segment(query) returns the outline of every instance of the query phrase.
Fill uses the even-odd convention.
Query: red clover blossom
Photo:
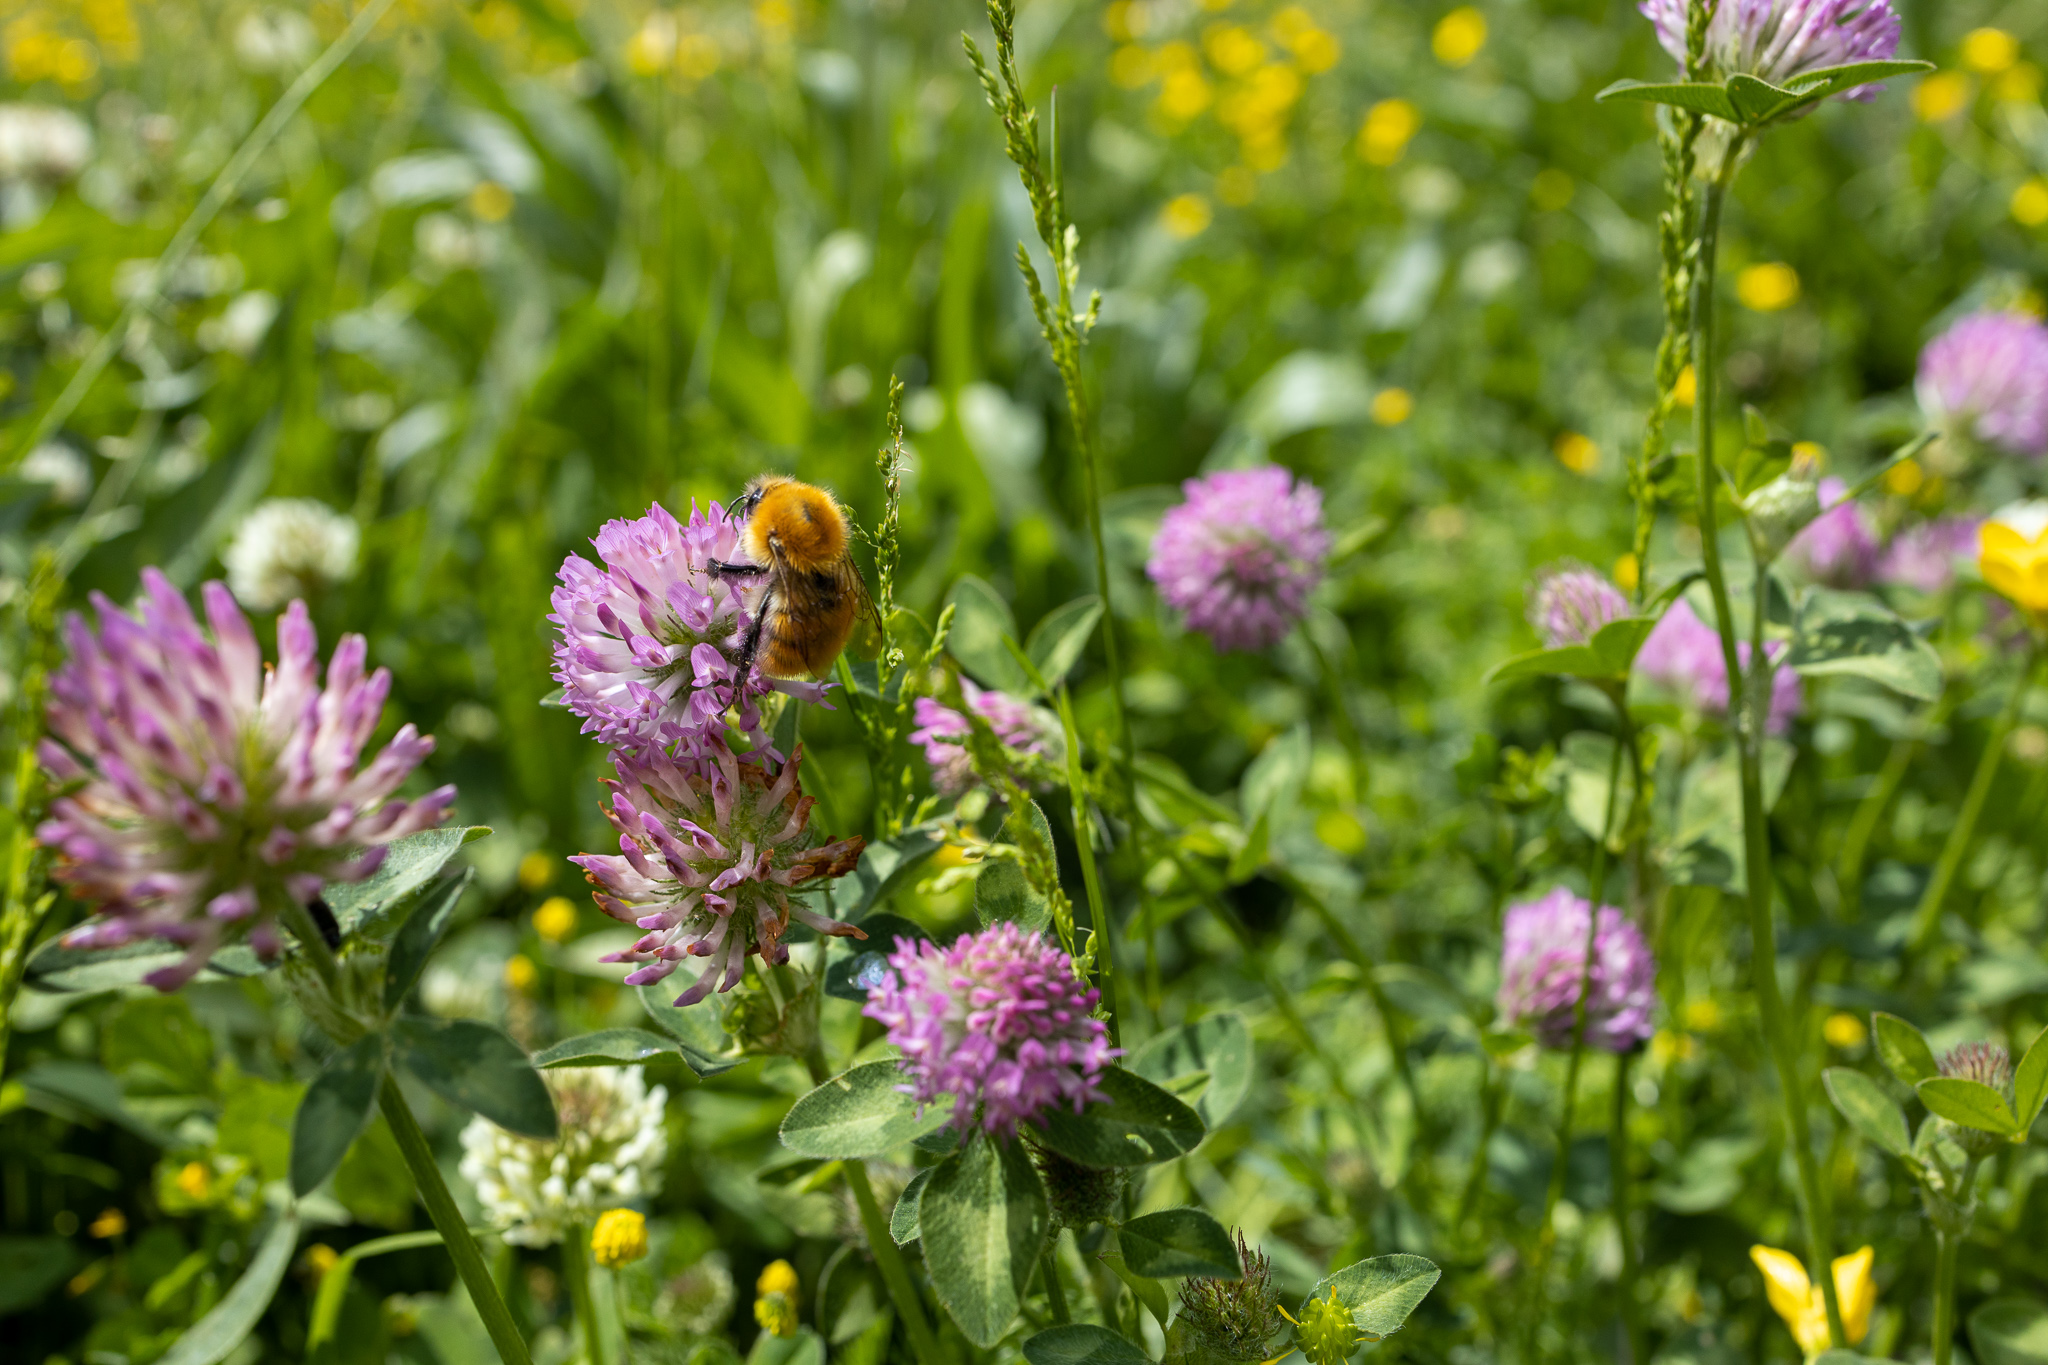
[[[1509,906],[1503,924],[1502,981],[1495,1004],[1504,1021],[1530,1027],[1544,1046],[1563,1049],[1571,1046],[1582,977],[1585,973],[1589,902],[1562,887],[1540,899]],[[1639,929],[1613,907],[1601,906],[1594,943],[1585,1018],[1584,1040],[1592,1046],[1616,1053],[1632,1050],[1652,1034],[1655,1002],[1655,962]]]
[[[893,970],[871,989],[864,1014],[883,1023],[910,1084],[903,1088],[924,1104],[950,1095],[955,1105],[954,1125],[965,1130],[976,1118],[987,1132],[1009,1136],[1020,1120],[1032,1119],[1056,1104],[1079,1112],[1087,1103],[1106,1098],[1097,1078],[1119,1051],[1109,1046],[1105,1024],[1090,1016],[1100,993],[1076,978],[1069,956],[1007,920],[976,933],[963,935],[949,948],[899,938],[889,961]]]
[[[1604,626],[1629,614],[1628,602],[1620,591],[1590,566],[1566,560],[1542,572],[1529,594],[1526,615],[1546,649],[1585,644]]]
[[[356,764],[380,719],[391,681],[387,669],[365,675],[363,636],[342,636],[320,685],[316,636],[304,604],[295,600],[277,621],[278,664],[267,669],[248,621],[222,583],[208,582],[202,591],[210,635],[173,584],[153,567],[143,572],[144,597],[134,617],[97,593],[98,631],[74,614],[65,625],[70,660],[51,680],[50,730],[39,751],[43,765],[62,788],[37,836],[57,854],[56,878],[106,913],[66,935],[71,947],[105,948],[154,937],[187,946],[185,959],[146,978],[165,991],[185,983],[236,930],[266,959],[281,948],[273,917],[283,897],[310,903],[326,883],[361,880],[381,865],[387,843],[441,823],[456,794],[446,786],[410,802],[390,798],[434,744],[408,723],[366,768]]]
[[[1643,643],[1634,663],[1641,676],[1670,692],[1699,712],[1725,716],[1729,701],[1728,677],[1719,634],[1699,617],[1683,598],[1672,605]],[[1800,709],[1801,697],[1797,674],[1787,668],[1774,668],[1767,730],[1776,735],[1784,732]],[[1788,648],[1782,641],[1766,645],[1767,656],[1775,662]],[[1747,668],[1751,648],[1747,641],[1738,642],[1738,661]]]
[[[714,500],[706,513],[693,505],[687,525],[655,503],[641,519],[608,521],[593,542],[603,568],[573,554],[562,564],[550,619],[559,629],[555,675],[568,709],[583,718],[583,731],[614,747],[675,746],[694,753],[710,735],[722,738],[726,711],[737,704],[740,729],[757,733],[761,721],[753,701],[772,689],[820,703],[827,689],[821,683],[752,677],[740,688],[734,676],[739,647],[751,620],[745,594],[732,582],[712,576],[710,562],[744,561],[739,524]]]
[[[1803,74],[1853,63],[1889,59],[1897,51],[1903,23],[1886,0],[1721,0],[1708,22],[1705,51],[1708,78],[1718,82],[1738,73],[1750,75],[1782,88]],[[1660,45],[1682,65],[1686,58],[1687,0],[1641,0],[1639,11],[1653,22]],[[1878,87],[1866,84],[1844,93],[1845,98],[1868,99]]]
[[[976,780],[965,741],[971,729],[966,716],[930,697],[919,697],[915,703],[914,717],[920,727],[910,733],[909,740],[923,748],[936,789],[944,795],[958,796],[973,786]],[[995,689],[981,689],[963,677],[960,684],[967,704],[985,720],[1005,749],[1024,754],[1041,755],[1048,752],[1048,726],[1027,702]]]
[[[852,872],[866,843],[859,836],[826,843],[806,830],[814,799],[800,793],[801,745],[772,777],[756,764],[742,764],[720,740],[708,745],[700,762],[656,750],[615,750],[611,802],[605,813],[620,836],[618,855],[579,854],[570,860],[584,869],[600,909],[648,932],[629,949],[603,960],[641,964],[624,979],[630,986],[656,982],[670,975],[686,957],[709,958],[699,977],[674,1002],[684,1006],[738,985],[750,953],[773,965],[788,961],[788,948],[781,940],[792,918],[825,935],[866,937],[859,929],[816,913],[790,894],[811,883]]]
[[[1296,482],[1289,470],[1271,465],[1247,470],[1227,470],[1183,483],[1186,501],[1167,512],[1152,543],[1146,571],[1169,606],[1182,613],[1188,626],[1209,636],[1221,650],[1260,650],[1276,644],[1305,614],[1309,594],[1322,578],[1331,540],[1324,526],[1320,491],[1305,480]]]
[[[1915,388],[1920,405],[1931,420],[1960,434],[2015,455],[2038,456],[2048,452],[2048,326],[2023,313],[1987,310],[1962,318],[1929,343],[1920,354]]]

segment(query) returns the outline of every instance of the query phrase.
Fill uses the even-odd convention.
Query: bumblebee
[[[828,490],[773,474],[756,477],[728,513],[742,524],[740,544],[749,562],[712,561],[710,570],[719,577],[764,585],[751,611],[751,624],[743,639],[737,668],[743,678],[758,660],[762,672],[774,677],[826,676],[863,614],[880,623],[866,586],[851,556],[851,532],[846,514]]]

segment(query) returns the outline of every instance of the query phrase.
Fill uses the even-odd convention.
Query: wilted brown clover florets
[[[1254,1362],[1266,1359],[1266,1344],[1280,1325],[1277,1291],[1272,1284],[1269,1257],[1250,1251],[1240,1230],[1235,1237],[1243,1273],[1240,1279],[1188,1278],[1181,1287],[1182,1318],[1198,1345],[1221,1359],[1233,1362]]]

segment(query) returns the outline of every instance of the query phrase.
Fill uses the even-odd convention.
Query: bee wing
[[[858,604],[857,615],[865,617],[879,635],[884,632],[884,624],[863,576],[850,555],[841,561],[840,577],[842,590],[854,596]]]

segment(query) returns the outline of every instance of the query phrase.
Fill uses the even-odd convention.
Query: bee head
[[[849,537],[845,515],[830,492],[780,475],[757,477],[737,506],[746,510],[745,548],[756,563],[780,562],[800,572],[819,571],[837,564],[846,554]]]

